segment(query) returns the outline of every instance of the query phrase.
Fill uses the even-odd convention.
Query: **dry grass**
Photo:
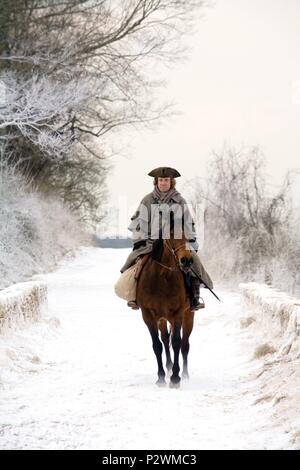
[[[248,328],[250,325],[256,321],[255,317],[251,316],[250,317],[242,318],[240,321],[240,327],[244,329],[244,328]]]
[[[273,354],[277,351],[276,350],[273,346],[268,343],[265,343],[257,347],[254,353],[254,358],[257,359],[258,359],[269,354]]]

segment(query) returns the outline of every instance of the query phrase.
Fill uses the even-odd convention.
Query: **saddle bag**
[[[130,267],[123,272],[120,276],[117,282],[114,287],[116,295],[121,298],[128,301],[134,301],[136,297],[136,289],[137,279],[136,281],[135,276],[138,266],[136,262],[135,264]]]
[[[136,301],[136,293],[137,281],[141,273],[141,272],[149,257],[149,254],[144,255],[144,254],[137,258],[137,262],[122,273],[119,279],[115,285],[115,291],[116,295],[125,300],[130,301]]]

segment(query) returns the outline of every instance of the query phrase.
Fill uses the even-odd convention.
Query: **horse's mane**
[[[159,238],[154,241],[152,248],[151,254],[151,258],[157,261],[160,261],[162,256],[163,248],[163,241],[161,231],[159,233]]]
[[[159,234],[159,238],[154,241],[152,248],[151,254],[151,258],[157,261],[160,261],[162,256],[163,250],[162,227],[161,229],[160,227]],[[170,234],[173,234],[174,228],[174,213],[172,210],[170,213]]]

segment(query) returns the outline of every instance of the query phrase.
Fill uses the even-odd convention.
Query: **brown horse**
[[[189,337],[193,329],[194,313],[190,309],[189,295],[186,288],[187,274],[193,261],[191,251],[187,249],[186,240],[183,234],[181,239],[175,239],[172,230],[169,239],[159,239],[154,242],[152,252],[142,271],[137,283],[137,304],[141,307],[143,319],[149,329],[158,366],[158,385],[166,385],[165,373],[162,361],[162,355],[163,347],[159,337],[159,330],[166,354],[166,366],[168,371],[172,370],[170,381],[170,387],[180,387],[179,364],[179,354],[181,349],[183,360],[183,377],[188,377],[188,365]],[[170,333],[174,356],[174,364],[172,363],[169,346],[170,342]],[[172,326],[169,334],[167,321]]]

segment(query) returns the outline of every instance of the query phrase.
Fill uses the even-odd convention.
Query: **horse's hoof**
[[[174,389],[179,388],[180,388],[180,382],[174,383],[175,382],[170,382],[169,387]]]
[[[188,379],[190,378],[188,373],[186,372],[184,373],[182,373],[182,379],[186,380],[190,380]]]
[[[166,386],[167,384],[165,380],[166,379],[159,379],[156,381],[156,385],[159,387],[163,387],[162,388]]]
[[[172,379],[172,378],[171,376],[170,385],[169,383],[170,388],[180,388],[180,377],[177,377]]]

